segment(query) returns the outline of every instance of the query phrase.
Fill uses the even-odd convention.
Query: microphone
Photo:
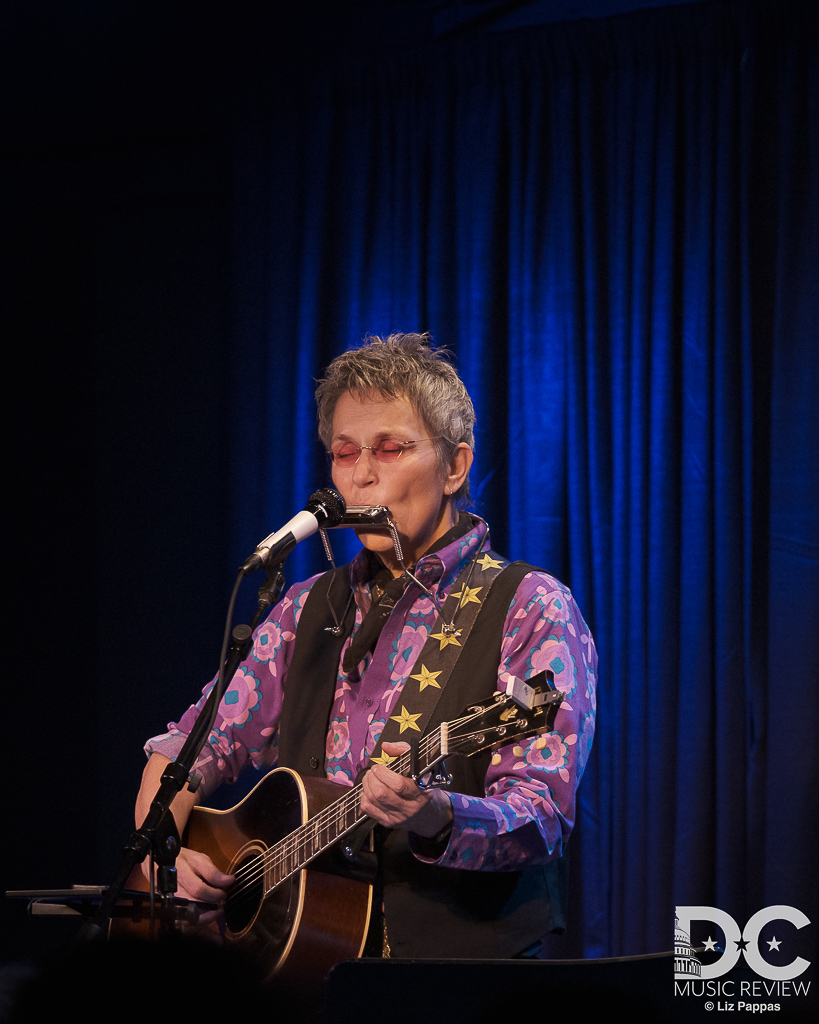
[[[300,541],[314,534],[320,529],[333,527],[341,521],[346,511],[346,503],[339,493],[330,487],[313,492],[305,508],[281,528],[264,539],[256,548],[255,552],[246,559],[239,571],[242,577],[252,573],[268,562],[274,563],[283,560]]]

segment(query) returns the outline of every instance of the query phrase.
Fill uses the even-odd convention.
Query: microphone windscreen
[[[320,520],[321,528],[337,526],[346,514],[346,504],[342,496],[334,489],[329,487],[313,492],[305,508]]]

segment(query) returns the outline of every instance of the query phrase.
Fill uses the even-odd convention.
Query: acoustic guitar
[[[339,960],[361,956],[368,929],[372,907],[372,886],[357,868],[358,858],[351,838],[375,823],[360,811],[362,784],[347,788],[322,778],[302,777],[292,769],[278,768],[269,772],[245,799],[228,811],[194,807],[183,842],[188,847],[206,853],[221,870],[237,877],[223,904],[223,933],[229,942],[239,942],[262,966],[267,978],[303,984],[320,981]],[[444,758],[455,755],[470,756],[552,728],[562,694],[551,686],[551,673],[543,673],[526,683],[514,679],[508,688],[514,695],[499,694],[487,702],[470,706],[461,718],[442,725],[388,765],[397,772],[440,784],[445,778]],[[128,883],[143,892],[149,887],[138,867]]]

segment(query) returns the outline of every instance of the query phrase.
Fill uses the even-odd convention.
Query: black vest
[[[392,955],[402,957],[504,958],[516,955],[545,934],[564,930],[568,865],[565,856],[544,866],[509,872],[470,871],[426,864],[412,855],[406,831],[377,829],[382,836],[381,856],[385,921]],[[279,764],[306,775],[323,776],[326,739],[342,647],[354,624],[355,604],[346,605],[350,592],[350,566],[343,566],[322,576],[313,586],[301,615],[286,684],[286,697],[279,726]],[[519,561],[508,566],[495,580],[435,709],[427,731],[460,716],[469,704],[490,697],[496,688],[503,624],[518,584],[533,567]],[[453,777],[452,791],[482,797],[490,752],[469,758],[452,757],[447,765]],[[347,606],[347,617],[340,637],[324,630],[334,623],[326,600],[332,577],[336,575],[330,592],[339,620]]]

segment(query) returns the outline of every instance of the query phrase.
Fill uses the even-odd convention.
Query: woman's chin
[[[385,564],[396,571],[400,571],[400,567],[396,557],[393,541],[390,533],[382,530],[356,529],[355,533],[364,548],[380,555]]]
[[[394,547],[391,534],[387,531],[382,530],[356,529],[354,532],[363,546],[369,550],[379,553],[385,551],[394,551]]]

